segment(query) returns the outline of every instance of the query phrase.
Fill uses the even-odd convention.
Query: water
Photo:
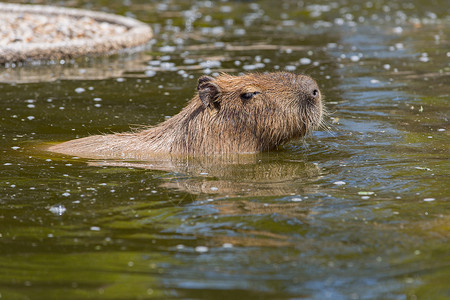
[[[254,298],[361,299],[445,299],[450,297],[449,156],[449,4],[445,1],[333,1],[298,2],[288,0],[251,2],[115,1],[71,2],[75,6],[132,16],[151,24],[157,37],[144,52],[99,58],[0,68],[1,179],[0,184],[0,294],[2,299],[134,299],[161,298],[250,299]],[[42,151],[42,145],[98,133],[124,131],[141,124],[155,124],[177,113],[193,95],[197,77],[203,74],[285,70],[308,74],[319,82],[330,115],[327,119],[332,131],[318,131],[304,141],[293,142],[272,153],[239,157],[229,162],[199,161],[109,163],[61,156]]]

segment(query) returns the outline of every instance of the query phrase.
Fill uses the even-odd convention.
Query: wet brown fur
[[[293,139],[302,137],[320,125],[322,118],[322,108],[320,91],[315,81],[308,76],[282,72],[263,74],[249,74],[238,76],[222,74],[216,78],[205,76],[200,77],[197,88],[198,92],[181,112],[156,126],[137,132],[90,136],[62,143],[48,148],[53,152],[90,158],[120,158],[143,159],[159,154],[203,155],[241,153],[252,153],[272,150]]]

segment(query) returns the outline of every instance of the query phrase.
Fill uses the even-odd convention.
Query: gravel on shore
[[[118,34],[123,34],[128,31],[127,27],[106,22],[99,22],[89,17],[84,17],[77,19],[62,15],[39,15],[27,13],[2,13],[0,10],[0,45],[5,46],[14,43],[45,43],[66,42],[78,39],[96,39],[108,36],[114,36]]]
[[[153,36],[151,28],[147,25],[134,19],[106,13],[78,9],[49,6],[34,5],[9,4],[0,2],[0,64],[6,64],[20,61],[41,60],[48,60],[78,57],[84,55],[110,54],[126,48],[132,48],[146,44]]]

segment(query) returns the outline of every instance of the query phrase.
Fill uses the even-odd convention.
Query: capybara
[[[273,150],[290,140],[300,138],[318,127],[322,121],[322,112],[321,93],[316,82],[308,76],[284,72],[247,74],[240,76],[222,74],[215,78],[208,76],[201,76],[198,80],[197,93],[179,113],[158,125],[135,132],[96,135],[69,141],[49,147],[49,151],[86,158],[145,159],[156,155],[167,154],[190,156],[202,156],[223,154],[253,153]]]

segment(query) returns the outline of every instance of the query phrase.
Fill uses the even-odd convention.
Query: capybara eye
[[[312,93],[314,95],[312,96],[317,96],[319,93],[317,89],[314,89]]]
[[[260,93],[258,92],[253,92],[249,93],[244,93],[240,95],[241,99],[245,101],[247,101],[254,97],[256,95]]]

